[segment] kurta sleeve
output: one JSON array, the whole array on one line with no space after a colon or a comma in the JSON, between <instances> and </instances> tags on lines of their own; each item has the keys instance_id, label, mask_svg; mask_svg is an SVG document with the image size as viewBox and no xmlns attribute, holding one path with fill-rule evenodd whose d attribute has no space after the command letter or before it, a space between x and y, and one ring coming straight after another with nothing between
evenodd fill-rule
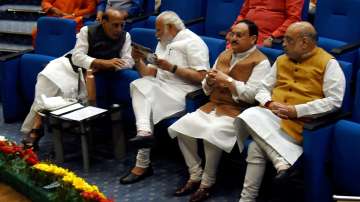
<instances>
[{"instance_id":1,"label":"kurta sleeve","mask_svg":"<svg viewBox=\"0 0 360 202\"><path fill-rule=\"evenodd\" d=\"M213 90L213 88L207 85L206 81L207 77L207 74L206 77L202 80L201 85L202 83L202 88L205 94L205 95L209 96ZM212 69L216 69L217 63L218 60L216 60L214 64Z\"/></svg>"},{"instance_id":2,"label":"kurta sleeve","mask_svg":"<svg viewBox=\"0 0 360 202\"><path fill-rule=\"evenodd\" d=\"M74 12L75 16L82 16L94 14L96 9L97 0L85 0L84 3L83 7L78 10Z\"/></svg>"},{"instance_id":3,"label":"kurta sleeve","mask_svg":"<svg viewBox=\"0 0 360 202\"><path fill-rule=\"evenodd\" d=\"M236 80L235 82L237 95L233 95L233 98L236 102L240 100L249 103L254 103L256 93L260 86L262 80L270 70L271 66L269 61L268 60L264 60L254 67L252 72L247 82L238 81Z\"/></svg>"},{"instance_id":4,"label":"kurta sleeve","mask_svg":"<svg viewBox=\"0 0 360 202\"><path fill-rule=\"evenodd\" d=\"M193 69L197 71L208 70L210 65L209 64L209 52L208 48L205 43L197 40L193 40L189 42L186 47L187 50L186 51L189 68Z\"/></svg>"},{"instance_id":5,"label":"kurta sleeve","mask_svg":"<svg viewBox=\"0 0 360 202\"><path fill-rule=\"evenodd\" d=\"M124 68L132 68L134 65L134 61L131 55L132 48L131 45L131 37L129 33L127 31L126 33L126 39L122 48L121 51L120 56L121 54L121 59L123 59L124 60L126 64Z\"/></svg>"},{"instance_id":6,"label":"kurta sleeve","mask_svg":"<svg viewBox=\"0 0 360 202\"><path fill-rule=\"evenodd\" d=\"M41 6L43 11L45 12L49 12L48 11L52 6L53 8L53 5L55 1L56 0L42 0Z\"/></svg>"},{"instance_id":7,"label":"kurta sleeve","mask_svg":"<svg viewBox=\"0 0 360 202\"><path fill-rule=\"evenodd\" d=\"M89 46L88 41L88 27L86 26L82 28L81 29L77 37L77 39L74 50L73 49L72 60L74 64L74 65L87 69L89 69L91 65L91 63L96 59L87 55L88 53Z\"/></svg>"},{"instance_id":8,"label":"kurta sleeve","mask_svg":"<svg viewBox=\"0 0 360 202\"><path fill-rule=\"evenodd\" d=\"M287 17L283 24L274 31L271 35L276 38L281 37L283 36L287 29L292 23L296 22L301 21L301 15L304 2L304 0L286 0L286 15Z\"/></svg>"},{"instance_id":9,"label":"kurta sleeve","mask_svg":"<svg viewBox=\"0 0 360 202\"><path fill-rule=\"evenodd\" d=\"M345 91L346 82L345 81L345 77L343 72L339 64L335 59L331 59L327 64L324 76L323 84L323 88L324 98L315 100L304 104L295 105L298 117L317 117L332 111L341 107Z\"/></svg>"},{"instance_id":10,"label":"kurta sleeve","mask_svg":"<svg viewBox=\"0 0 360 202\"><path fill-rule=\"evenodd\" d=\"M259 89L255 97L256 100L263 106L267 103L265 102L271 101L271 93L273 88L276 83L277 67L276 61L271 68L270 71L265 77L262 81Z\"/></svg>"}]
</instances>

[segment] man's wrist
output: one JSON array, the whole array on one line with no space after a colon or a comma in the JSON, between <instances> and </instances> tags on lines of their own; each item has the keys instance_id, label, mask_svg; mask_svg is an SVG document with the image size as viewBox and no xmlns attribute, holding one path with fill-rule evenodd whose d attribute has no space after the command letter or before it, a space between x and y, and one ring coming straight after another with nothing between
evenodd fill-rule
<instances>
[{"instance_id":1,"label":"man's wrist","mask_svg":"<svg viewBox=\"0 0 360 202\"><path fill-rule=\"evenodd\" d=\"M264 105L264 107L269 108L271 103L274 101L269 100L271 101L267 101Z\"/></svg>"}]
</instances>

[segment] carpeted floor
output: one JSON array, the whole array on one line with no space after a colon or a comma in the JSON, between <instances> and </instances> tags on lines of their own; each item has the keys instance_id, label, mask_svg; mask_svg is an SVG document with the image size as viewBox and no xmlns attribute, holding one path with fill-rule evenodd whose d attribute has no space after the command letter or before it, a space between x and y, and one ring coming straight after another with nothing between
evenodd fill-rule
<instances>
[{"instance_id":1,"label":"carpeted floor","mask_svg":"<svg viewBox=\"0 0 360 202\"><path fill-rule=\"evenodd\" d=\"M21 194L15 191L15 190L8 186L2 183L0 183L0 201L3 202L30 202L30 200L25 197Z\"/></svg>"},{"instance_id":2,"label":"carpeted floor","mask_svg":"<svg viewBox=\"0 0 360 202\"><path fill-rule=\"evenodd\" d=\"M82 171L82 161L80 153L80 141L74 137L67 137L65 140L65 154L73 154L67 156L64 163L60 165L72 170L80 176L85 178L87 181L96 185L108 196L114 199L118 202L146 202L150 201L159 202L184 202L189 200L189 196L181 197L173 197L172 195L176 188L187 180L187 169L175 143L164 148L160 145L153 153L152 158L152 163L154 170L154 175L140 182L129 185L122 185L118 183L119 177L127 173L134 163L135 154L134 150L129 149L127 157L121 161L115 160L112 156L105 153L101 155L97 151L91 160L90 172L86 173ZM236 167L221 165L219 169L218 181L214 189L214 194L206 201L213 202L234 202L239 200L242 177L240 173L242 173L241 169ZM20 143L21 135L19 131L21 123L5 124L0 115L0 135L5 136ZM41 149L39 153L41 160L48 160L53 161L53 146L50 132L40 142ZM99 141L98 149L102 150L101 140ZM0 105L0 114L2 114L2 109Z\"/></svg>"}]
</instances>

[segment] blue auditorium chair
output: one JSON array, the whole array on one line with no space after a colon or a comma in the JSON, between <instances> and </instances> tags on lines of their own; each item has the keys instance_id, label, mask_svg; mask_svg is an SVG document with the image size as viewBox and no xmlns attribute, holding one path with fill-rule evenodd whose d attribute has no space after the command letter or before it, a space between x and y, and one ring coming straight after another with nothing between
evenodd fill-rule
<instances>
[{"instance_id":1,"label":"blue auditorium chair","mask_svg":"<svg viewBox=\"0 0 360 202\"><path fill-rule=\"evenodd\" d=\"M303 145L304 152L303 157L305 180L305 196L307 202L316 202L320 201L325 202L331 201L331 195L329 195L330 189L330 184L324 171L326 166L327 156L329 152L329 134L332 130L334 123L335 122L342 118L346 118L353 107L351 92L351 81L353 68L351 63L347 62L339 61L346 79L346 89L342 105L341 111L333 113L318 120L312 123L305 124L304 128L303 137L304 138Z\"/></svg>"},{"instance_id":2,"label":"blue auditorium chair","mask_svg":"<svg viewBox=\"0 0 360 202\"><path fill-rule=\"evenodd\" d=\"M26 51L10 55L1 62L3 66L2 71L3 79L2 83L3 89L2 96L3 116L5 122L21 121L28 111L34 97L34 91L36 80L36 76L46 65L50 61L55 58L63 55L74 47L76 40L76 25L75 21L66 19L50 17L41 17L38 21L38 32L35 45L35 50Z\"/></svg>"},{"instance_id":3,"label":"blue auditorium chair","mask_svg":"<svg viewBox=\"0 0 360 202\"><path fill-rule=\"evenodd\" d=\"M195 19L197 19L204 16L204 9L206 6L206 0L183 0L179 1L169 0L162 0L161 3L159 12L162 13L161 12L169 10L176 12L179 16L184 22L186 24ZM126 26L127 29L136 28L155 28L155 23L157 14L154 14L143 17L127 20L128 21L126 22L131 24ZM194 29L196 28L195 26Z\"/></svg>"},{"instance_id":4,"label":"blue auditorium chair","mask_svg":"<svg viewBox=\"0 0 360 202\"><path fill-rule=\"evenodd\" d=\"M305 164L305 176L310 175L306 171L311 170L313 175L311 179L305 178L306 182L305 186L307 198L306 201L317 202L332 202L332 194L347 195L354 195L360 196L360 153L357 152L360 144L360 125L357 123L343 120L336 123L320 129L303 137L307 141L312 140L311 146L313 147L310 151L309 148L310 144L304 141L304 151L307 152L306 155L312 158L313 164Z\"/></svg>"},{"instance_id":5,"label":"blue auditorium chair","mask_svg":"<svg viewBox=\"0 0 360 202\"><path fill-rule=\"evenodd\" d=\"M228 30L236 19L239 13L241 7L243 3L243 0L208 0L207 2L205 14L203 18L198 20L192 23L199 24L200 28L196 28L196 33L200 35L224 39L224 35L220 35L220 32ZM196 25L191 25L194 26Z\"/></svg>"},{"instance_id":6,"label":"blue auditorium chair","mask_svg":"<svg viewBox=\"0 0 360 202\"><path fill-rule=\"evenodd\" d=\"M360 28L358 20L360 19L360 1L356 0L344 0L340 1L336 0L318 0L316 9L314 25L318 33L319 38L318 42L319 46L324 48L325 50L330 51L335 48L338 48L348 44L356 42L360 40ZM357 50L344 54L343 55L341 51L335 52L332 53L340 56L337 57L341 60L352 62L357 62Z\"/></svg>"}]
</instances>

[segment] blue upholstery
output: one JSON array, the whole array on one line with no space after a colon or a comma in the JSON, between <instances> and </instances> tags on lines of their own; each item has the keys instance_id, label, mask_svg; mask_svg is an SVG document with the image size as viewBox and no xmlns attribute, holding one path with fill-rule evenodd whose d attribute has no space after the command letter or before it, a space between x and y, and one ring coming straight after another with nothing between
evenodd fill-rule
<instances>
[{"instance_id":1,"label":"blue upholstery","mask_svg":"<svg viewBox=\"0 0 360 202\"><path fill-rule=\"evenodd\" d=\"M301 17L303 21L306 21L308 19L308 15L310 0L304 0L304 2L302 10L302 15Z\"/></svg>"},{"instance_id":2,"label":"blue upholstery","mask_svg":"<svg viewBox=\"0 0 360 202\"><path fill-rule=\"evenodd\" d=\"M358 151L360 143L360 124L347 121L341 121L336 124L334 131L334 135L332 143L331 160L332 164L332 182L334 182L334 193L339 194L346 194L360 196L360 157L360 153L354 151Z\"/></svg>"},{"instance_id":3,"label":"blue upholstery","mask_svg":"<svg viewBox=\"0 0 360 202\"><path fill-rule=\"evenodd\" d=\"M319 130L310 132L304 134L304 149L305 169L305 185L306 201L317 202L328 202L332 201L332 194L340 194L360 195L360 189L359 184L360 176L359 172L360 166L360 155L357 151L360 144L360 125L347 121L340 121L336 124L330 125ZM312 178L308 178L310 174Z\"/></svg>"},{"instance_id":4,"label":"blue upholstery","mask_svg":"<svg viewBox=\"0 0 360 202\"><path fill-rule=\"evenodd\" d=\"M219 32L228 30L236 19L239 13L241 7L243 3L243 0L211 0L207 2L205 21L203 24L203 30L197 34L219 38L224 38L218 34Z\"/></svg>"},{"instance_id":5,"label":"blue upholstery","mask_svg":"<svg viewBox=\"0 0 360 202\"><path fill-rule=\"evenodd\" d=\"M158 42L155 35L155 31L154 29L142 28L134 28L130 30L129 33L131 36L132 41L136 43L141 44L150 48L155 52L156 46Z\"/></svg>"},{"instance_id":6,"label":"blue upholstery","mask_svg":"<svg viewBox=\"0 0 360 202\"><path fill-rule=\"evenodd\" d=\"M2 93L3 100L3 114L5 122L11 122L21 120L28 111L33 101L34 96L34 92L37 75L46 65L50 60L54 59L54 57L42 55L34 54L25 54L22 56L6 62L5 61L3 70L4 74L3 85L5 87Z\"/></svg>"},{"instance_id":7,"label":"blue upholstery","mask_svg":"<svg viewBox=\"0 0 360 202\"><path fill-rule=\"evenodd\" d=\"M329 125L320 129L312 131L304 130L303 135L304 139L303 144L304 154L305 183L305 187L306 201L312 202L316 202L320 201L324 202L331 201L330 188L331 190L330 183L331 183L324 172L327 160L329 158L331 134L333 129L333 125ZM351 97L350 93L351 91L350 87L351 87L350 83L352 75L352 64L347 62L339 61L344 73L346 80L346 90L343 101L342 110L346 112L350 111L351 107Z\"/></svg>"},{"instance_id":8,"label":"blue upholstery","mask_svg":"<svg viewBox=\"0 0 360 202\"><path fill-rule=\"evenodd\" d=\"M169 0L163 0L161 1L160 12L161 12L170 10L176 12L182 20L186 21L189 20L201 17L205 14L203 12L205 5L205 1L207 0L183 0L179 1ZM145 19L127 26L127 29L130 29L138 27L145 28L155 28L155 26L156 16L152 15Z\"/></svg>"},{"instance_id":9,"label":"blue upholstery","mask_svg":"<svg viewBox=\"0 0 360 202\"><path fill-rule=\"evenodd\" d=\"M355 100L353 106L353 108L352 113L353 111L352 117L352 121L359 123L360 123L360 69L357 73L357 79L355 89Z\"/></svg>"},{"instance_id":10,"label":"blue upholstery","mask_svg":"<svg viewBox=\"0 0 360 202\"><path fill-rule=\"evenodd\" d=\"M272 64L276 61L277 57L283 54L284 53L283 50L276 49L264 47L265 46L262 46L257 48L261 49L259 50L262 52L267 56L271 64Z\"/></svg>"},{"instance_id":11,"label":"blue upholstery","mask_svg":"<svg viewBox=\"0 0 360 202\"><path fill-rule=\"evenodd\" d=\"M5 122L11 122L20 120L28 111L31 103L32 103L34 95L34 89L36 81L36 76L44 67L47 63L55 57L61 56L72 49L74 47L76 40L76 23L72 20L50 17L41 17L38 21L38 28L34 53L23 55L19 54L9 59L3 63L3 78L2 85L4 89L2 93L3 113Z\"/></svg>"},{"instance_id":12,"label":"blue upholstery","mask_svg":"<svg viewBox=\"0 0 360 202\"><path fill-rule=\"evenodd\" d=\"M37 28L37 34L35 46L35 53L40 54L56 57L60 57L61 56L73 48L75 44L76 40L76 25L75 21L67 19L51 17L42 17L38 19Z\"/></svg>"},{"instance_id":13,"label":"blue upholstery","mask_svg":"<svg viewBox=\"0 0 360 202\"><path fill-rule=\"evenodd\" d=\"M360 19L360 1L356 0L345 0L341 1L335 0L318 0L314 23L318 33L319 37L319 46L324 47L328 51L339 46L348 43L356 42L360 37L360 26L358 26L358 19ZM356 51L344 55L338 59L345 60L351 62L355 62L357 59Z\"/></svg>"}]
</instances>

